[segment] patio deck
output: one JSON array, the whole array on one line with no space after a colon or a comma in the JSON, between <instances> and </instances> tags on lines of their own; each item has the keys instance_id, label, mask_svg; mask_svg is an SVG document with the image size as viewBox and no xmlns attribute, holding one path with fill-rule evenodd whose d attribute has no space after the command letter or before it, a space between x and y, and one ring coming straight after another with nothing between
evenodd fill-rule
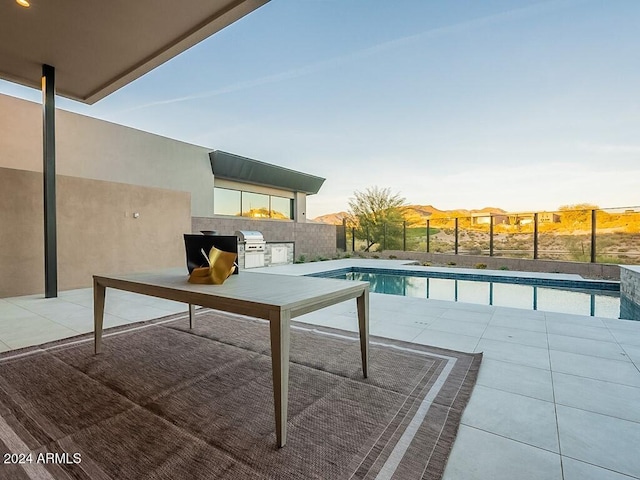
<instances>
[{"instance_id":1,"label":"patio deck","mask_svg":"<svg viewBox=\"0 0 640 480\"><path fill-rule=\"evenodd\" d=\"M479 378L466 411L444 476L446 480L507 479L619 480L640 477L640 458L636 453L640 440L640 322L458 303L378 294L370 294L371 334L469 352L485 352ZM60 292L59 298L45 299L40 295L0 299L0 350L4 351L89 332L93 330L92 289ZM125 292L108 290L104 327L120 325L186 311L186 305ZM295 319L302 322L357 331L356 305L347 302ZM302 274L328 267L323 264L292 265L262 269L274 273ZM340 261L345 267L355 261Z\"/></svg>"}]
</instances>

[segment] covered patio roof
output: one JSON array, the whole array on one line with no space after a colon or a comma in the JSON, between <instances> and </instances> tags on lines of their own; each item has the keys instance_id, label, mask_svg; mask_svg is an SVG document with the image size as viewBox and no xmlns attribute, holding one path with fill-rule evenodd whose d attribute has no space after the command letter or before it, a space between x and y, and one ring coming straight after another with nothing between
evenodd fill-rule
<instances>
[{"instance_id":1,"label":"covered patio roof","mask_svg":"<svg viewBox=\"0 0 640 480\"><path fill-rule=\"evenodd\" d=\"M85 103L92 104L143 75L239 19L267 2L269 0L189 0L177 2L172 0L115 0L104 2L29 0L31 7L25 8L12 0L0 2L0 16L2 23L0 30L0 78L28 86L41 89L42 65L52 65L56 70L56 90L59 95Z\"/></svg>"},{"instance_id":2,"label":"covered patio roof","mask_svg":"<svg viewBox=\"0 0 640 480\"><path fill-rule=\"evenodd\" d=\"M59 95L91 105L268 2L268 0L149 0L96 2L68 0L7 0L0 3L0 16L2 23L0 30L0 78L43 90L43 123L44 244L45 268L45 297L57 297L56 173L55 96Z\"/></svg>"}]
</instances>

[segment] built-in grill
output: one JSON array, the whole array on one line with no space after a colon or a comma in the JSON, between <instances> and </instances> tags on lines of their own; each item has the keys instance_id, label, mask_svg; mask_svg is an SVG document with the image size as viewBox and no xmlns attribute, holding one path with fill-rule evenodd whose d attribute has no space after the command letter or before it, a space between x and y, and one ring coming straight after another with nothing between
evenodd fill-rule
<instances>
[{"instance_id":1,"label":"built-in grill","mask_svg":"<svg viewBox=\"0 0 640 480\"><path fill-rule=\"evenodd\" d=\"M245 252L264 252L266 249L266 243L263 236L261 232L257 231L242 231L240 230L235 232L235 234L238 238L238 242L245 245Z\"/></svg>"},{"instance_id":2,"label":"built-in grill","mask_svg":"<svg viewBox=\"0 0 640 480\"><path fill-rule=\"evenodd\" d=\"M243 254L244 260L241 264L245 268L250 268L263 267L265 263L265 259L266 243L261 232L257 231L247 231L239 230L235 232L240 246L240 250Z\"/></svg>"}]
</instances>

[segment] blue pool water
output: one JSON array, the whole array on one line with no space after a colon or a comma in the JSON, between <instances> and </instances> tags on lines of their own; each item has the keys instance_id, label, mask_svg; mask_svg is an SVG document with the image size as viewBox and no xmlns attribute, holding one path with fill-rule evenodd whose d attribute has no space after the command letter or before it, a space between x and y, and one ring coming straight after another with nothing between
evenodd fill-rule
<instances>
[{"instance_id":1,"label":"blue pool water","mask_svg":"<svg viewBox=\"0 0 640 480\"><path fill-rule=\"evenodd\" d=\"M438 278L423 276L413 276L374 272L365 272L351 271L322 274L327 277L366 281L370 283L372 292L432 299L555 312L613 318L620 318L620 305L619 290L614 289L609 285L605 285L608 289L598 290L578 288L579 283L573 282L571 288L544 285L544 280L536 280L537 285L526 285L510 281L506 283L494 281L465 280L463 274L458 278Z\"/></svg>"}]
</instances>

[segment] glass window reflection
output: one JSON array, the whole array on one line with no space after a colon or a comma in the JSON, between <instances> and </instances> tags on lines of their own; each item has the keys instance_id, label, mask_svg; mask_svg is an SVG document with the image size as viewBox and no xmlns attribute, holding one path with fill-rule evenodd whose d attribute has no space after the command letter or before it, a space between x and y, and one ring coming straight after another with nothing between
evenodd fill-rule
<instances>
[{"instance_id":1,"label":"glass window reflection","mask_svg":"<svg viewBox=\"0 0 640 480\"><path fill-rule=\"evenodd\" d=\"M271 218L276 219L292 219L293 217L292 199L282 197L272 196L271 199L271 207L270 214Z\"/></svg>"},{"instance_id":2,"label":"glass window reflection","mask_svg":"<svg viewBox=\"0 0 640 480\"><path fill-rule=\"evenodd\" d=\"M249 192L242 192L242 216L256 218L269 218L269 196L267 195Z\"/></svg>"},{"instance_id":3,"label":"glass window reflection","mask_svg":"<svg viewBox=\"0 0 640 480\"><path fill-rule=\"evenodd\" d=\"M214 188L214 214L222 215L239 216L241 215L241 191L219 188Z\"/></svg>"}]
</instances>

